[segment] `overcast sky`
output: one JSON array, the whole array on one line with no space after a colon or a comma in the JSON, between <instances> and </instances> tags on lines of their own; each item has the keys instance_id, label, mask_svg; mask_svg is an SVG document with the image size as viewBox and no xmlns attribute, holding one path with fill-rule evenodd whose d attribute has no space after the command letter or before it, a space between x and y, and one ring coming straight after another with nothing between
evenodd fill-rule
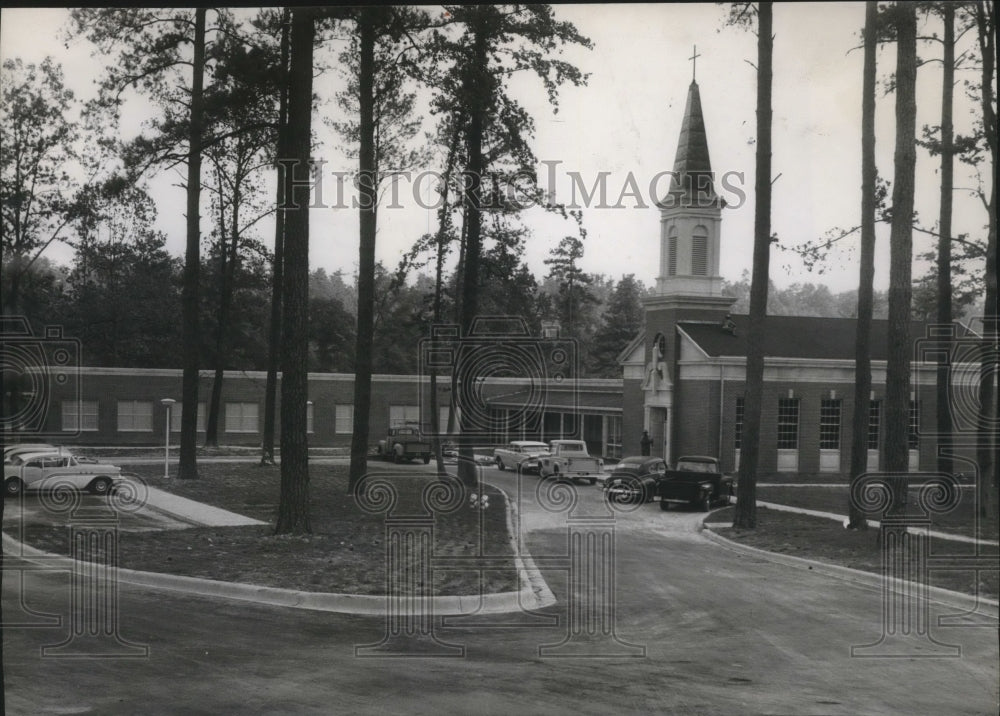
<instances>
[{"instance_id":1,"label":"overcast sky","mask_svg":"<svg viewBox=\"0 0 1000 716\"><path fill-rule=\"evenodd\" d=\"M535 153L539 159L556 164L556 200L571 201L569 173L577 171L588 187L605 171L609 204L615 204L631 173L649 204L648 183L657 172L671 170L692 70L692 47L697 44L697 73L714 170L743 173L747 202L723 212L721 274L734 281L751 265L754 165L756 39L751 33L722 26L726 10L714 4L556 6L556 13L593 41L594 49L569 48L563 56L591 75L587 87L564 87L555 115L536 81L526 75L513 89L536 118ZM773 171L775 175L772 225L782 244L792 245L820 237L833 228L858 224L860 196L860 116L862 52L858 49L865 5L859 3L775 4ZM588 234L583 269L616 278L631 272L649 286L656 280L659 250L659 212L626 195L623 208L587 208L583 215ZM68 13L58 9L4 9L0 29L0 55L36 62L50 54L63 64L68 82L82 97L90 96L103 64L83 39L64 46L61 31ZM315 209L312 216L311 262L313 266L353 273L357 262L357 213L351 209ZM377 257L392 267L414 240L433 225L434 216L414 203L409 184L400 187L402 209L381 210ZM854 238L833 256L824 275L809 273L791 253L772 252L772 279L781 287L796 282L826 283L835 291L853 288L858 280ZM547 269L541 262L564 235L576 233L572 223L535 208L524 216L533 233L526 253L529 265L540 280ZM151 182L170 250L180 256L184 242L183 197L175 174ZM937 161L918 151L916 206L923 226L934 227L938 211ZM918 72L918 127L940 121L940 65L928 65ZM878 158L880 174L891 178L894 131L891 96L878 104ZM981 235L986 210L966 193L956 193L955 231ZM314 120L328 172L355 168L318 116ZM883 289L888 285L887 227L880 228L876 286ZM151 108L135 99L128 106L122 133L134 132ZM335 71L318 77L314 91L329 100L342 85ZM956 131L969 130L972 106L957 88ZM890 74L895 62L894 45L879 52L879 76ZM961 166L956 170L956 186L972 186L974 181ZM916 251L931 245L929 237L915 235ZM67 261L67 249L53 248L52 258ZM921 47L921 56L936 56L938 48ZM260 237L269 243L271 231L262 223ZM333 102L322 106L319 114L334 114ZM202 231L208 233L207 212L203 210Z\"/></svg>"}]
</instances>

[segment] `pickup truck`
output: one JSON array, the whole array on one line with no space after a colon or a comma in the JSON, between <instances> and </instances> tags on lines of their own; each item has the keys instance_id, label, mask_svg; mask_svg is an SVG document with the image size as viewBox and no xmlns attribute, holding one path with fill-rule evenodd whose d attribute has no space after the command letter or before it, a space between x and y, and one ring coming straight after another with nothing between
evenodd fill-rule
<instances>
[{"instance_id":1,"label":"pickup truck","mask_svg":"<svg viewBox=\"0 0 1000 716\"><path fill-rule=\"evenodd\" d=\"M379 441L377 449L377 456L397 463L419 457L423 459L424 464L428 464L433 453L431 444L422 438L419 427L408 425L389 429L386 438Z\"/></svg>"},{"instance_id":2,"label":"pickup truck","mask_svg":"<svg viewBox=\"0 0 1000 716\"><path fill-rule=\"evenodd\" d=\"M735 482L733 477L723 475L719 469L718 461L715 457L693 456L680 457L673 470L668 470L656 481L656 495L659 499L661 510L668 510L671 504L686 504L708 512L715 503L730 503L735 495Z\"/></svg>"},{"instance_id":3,"label":"pickup truck","mask_svg":"<svg viewBox=\"0 0 1000 716\"><path fill-rule=\"evenodd\" d=\"M551 441L550 453L539 458L539 473L542 478L553 478L578 482L586 481L593 485L600 479L604 479L603 460L590 456L585 442L581 440L559 440Z\"/></svg>"},{"instance_id":4,"label":"pickup truck","mask_svg":"<svg viewBox=\"0 0 1000 716\"><path fill-rule=\"evenodd\" d=\"M67 484L81 490L85 489L94 494L103 495L110 492L115 482L121 479L121 468L113 465L100 463L70 455L51 452L22 453L14 456L9 464L4 464L4 489L7 496L11 497L21 494L26 488L43 489Z\"/></svg>"},{"instance_id":5,"label":"pickup truck","mask_svg":"<svg viewBox=\"0 0 1000 716\"><path fill-rule=\"evenodd\" d=\"M538 471L540 467L540 458L549 454L549 445L543 442L531 441L512 441L508 445L494 450L494 459L499 470L519 470L523 472Z\"/></svg>"}]
</instances>

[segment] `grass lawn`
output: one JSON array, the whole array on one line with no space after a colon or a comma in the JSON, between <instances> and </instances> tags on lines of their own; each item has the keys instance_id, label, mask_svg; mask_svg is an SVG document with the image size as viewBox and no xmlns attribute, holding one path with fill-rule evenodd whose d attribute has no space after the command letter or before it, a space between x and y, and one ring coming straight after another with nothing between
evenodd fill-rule
<instances>
[{"instance_id":1,"label":"grass lawn","mask_svg":"<svg viewBox=\"0 0 1000 716\"><path fill-rule=\"evenodd\" d=\"M845 484L836 486L772 487L759 487L757 491L758 500L792 506L846 515L849 508L849 487ZM961 488L958 504L943 514L931 514L932 529L972 537L976 536L975 490L971 488ZM979 535L981 539L997 540L997 520L984 521L980 526ZM916 512L918 488L912 486L907 497L911 515ZM882 516L878 514L870 514L868 518L878 520Z\"/></svg>"},{"instance_id":2,"label":"grass lawn","mask_svg":"<svg viewBox=\"0 0 1000 716\"><path fill-rule=\"evenodd\" d=\"M310 468L310 512L313 534L304 537L272 535L279 499L279 468L242 464L202 464L198 481L163 480L155 466L141 466L137 471L151 486L268 522L266 526L179 529L156 532L121 532L119 550L121 567L308 591L365 594L384 594L386 579L386 515L366 513L346 497L347 466L317 465ZM490 498L487 510L471 509L466 502L453 512L436 514L433 520L433 557L488 557L494 569L434 569L433 594L472 594L510 591L520 589L509 542L504 499L495 488L485 488ZM430 474L402 469L393 475L393 484L400 490L396 509L399 514L421 514L421 490L434 480ZM32 526L25 535L30 545L67 555L67 528Z\"/></svg>"},{"instance_id":3,"label":"grass lawn","mask_svg":"<svg viewBox=\"0 0 1000 716\"><path fill-rule=\"evenodd\" d=\"M751 530L734 529L730 527L716 529L719 534L733 541L768 551L806 558L875 573L882 572L881 553L878 541L879 530L875 528L859 531L845 529L841 523L828 519L758 507L757 529ZM977 580L976 572L953 570L933 570L930 574L930 583L935 586L971 594L976 594ZM975 545L932 539L931 548L933 555L960 555L973 553ZM978 578L979 594L995 599L998 595L998 571L979 573ZM711 514L710 522L731 524L734 508L730 507ZM982 546L980 551L990 554L998 554L997 547ZM787 492L805 492L813 488L789 488ZM820 505L804 505L816 509L826 509ZM779 501L773 498L761 496L762 500Z\"/></svg>"}]
</instances>

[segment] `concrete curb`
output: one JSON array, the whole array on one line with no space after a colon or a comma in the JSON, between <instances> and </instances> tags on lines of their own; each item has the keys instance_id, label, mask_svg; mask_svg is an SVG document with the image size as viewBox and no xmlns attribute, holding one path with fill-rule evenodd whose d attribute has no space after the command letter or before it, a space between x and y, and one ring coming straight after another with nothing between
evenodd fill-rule
<instances>
[{"instance_id":1,"label":"concrete curb","mask_svg":"<svg viewBox=\"0 0 1000 716\"><path fill-rule=\"evenodd\" d=\"M523 555L519 547L521 542L519 531L520 521L516 505L502 488L484 481L484 483L494 488L503 496L506 507L506 521L511 548L514 555L515 567L522 585L521 591L514 593L518 595L517 609L509 611L518 611L522 609L535 610L555 604L557 600L535 564L533 559L527 547L523 547Z\"/></svg>"},{"instance_id":2,"label":"concrete curb","mask_svg":"<svg viewBox=\"0 0 1000 716\"><path fill-rule=\"evenodd\" d=\"M162 573L115 568L117 581L143 587L181 592L198 596L230 599L272 606L361 615L387 615L390 603L386 595L365 595L311 592ZM443 595L428 599L430 614L437 616L450 616L506 613L540 609L555 603L556 599L527 551L519 555L513 517L516 509L503 490L491 485L503 495L509 537L514 553L515 564L522 587L519 591L480 595ZM48 553L20 542L4 532L3 545L7 555L54 569L73 571L77 568L77 561L69 557ZM185 517L171 514L181 519Z\"/></svg>"},{"instance_id":3,"label":"concrete curb","mask_svg":"<svg viewBox=\"0 0 1000 716\"><path fill-rule=\"evenodd\" d=\"M761 557L772 562L799 569L803 569L838 578L858 585L881 590L884 582L883 577L878 574L795 556L781 554L749 546L727 539L713 530L709 524L702 522L702 535L706 538L722 547L734 552ZM984 597L976 597L967 594L928 585L926 588L931 601L950 607L976 612L995 619L998 617L1000 602ZM892 583L893 590L898 592L903 585L909 585L908 593L912 593L913 588L922 585L893 578Z\"/></svg>"}]
</instances>

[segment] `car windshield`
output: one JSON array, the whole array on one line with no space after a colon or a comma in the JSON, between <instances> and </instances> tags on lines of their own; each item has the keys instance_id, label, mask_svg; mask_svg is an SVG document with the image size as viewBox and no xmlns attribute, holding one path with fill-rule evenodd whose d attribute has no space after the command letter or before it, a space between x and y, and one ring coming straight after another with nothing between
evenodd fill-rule
<instances>
[{"instance_id":1,"label":"car windshield","mask_svg":"<svg viewBox=\"0 0 1000 716\"><path fill-rule=\"evenodd\" d=\"M698 472L713 473L717 471L716 465L712 462L689 460L680 460L677 465L677 470L681 471Z\"/></svg>"}]
</instances>

